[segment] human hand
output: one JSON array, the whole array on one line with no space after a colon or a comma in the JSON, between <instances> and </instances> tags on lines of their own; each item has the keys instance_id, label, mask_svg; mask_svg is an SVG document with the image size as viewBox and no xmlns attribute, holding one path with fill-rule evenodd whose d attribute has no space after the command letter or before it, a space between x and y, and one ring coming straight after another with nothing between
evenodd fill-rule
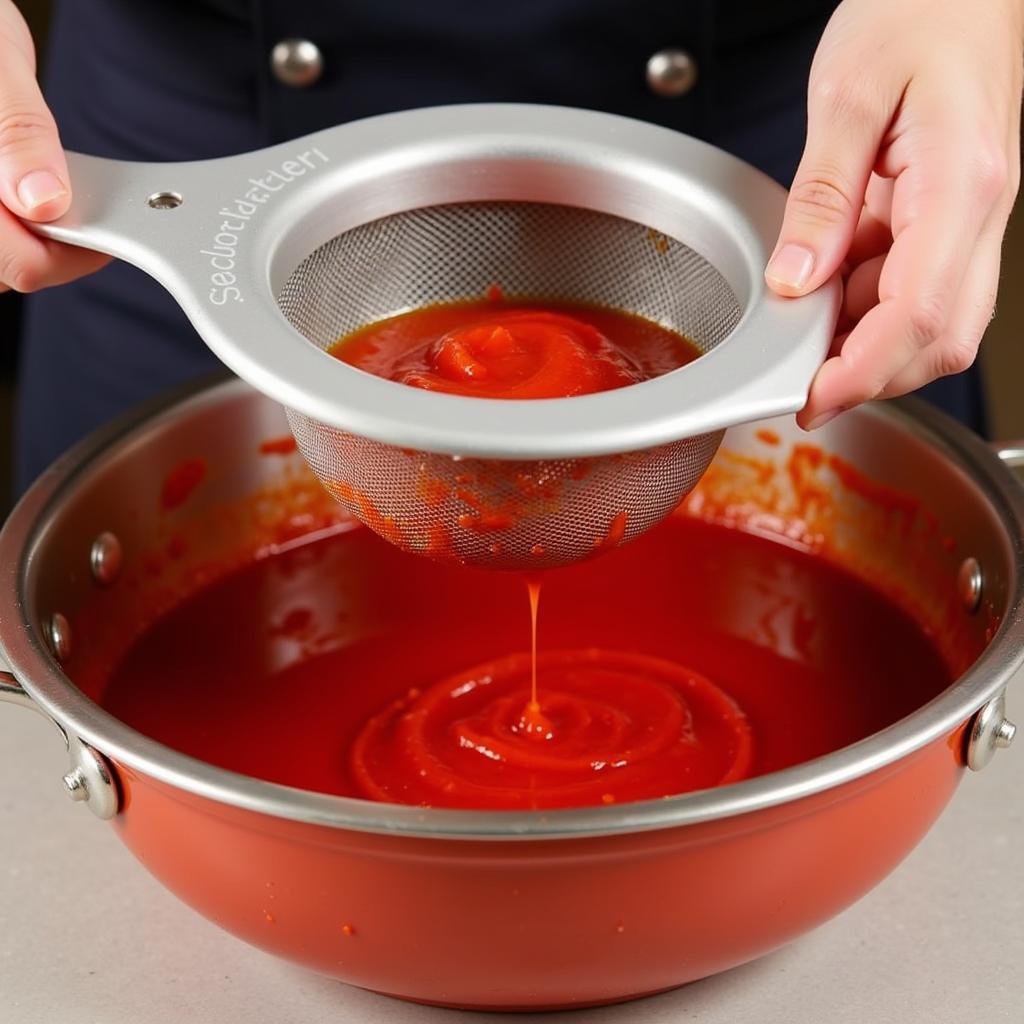
<instances>
[{"instance_id":1,"label":"human hand","mask_svg":"<svg viewBox=\"0 0 1024 1024\"><path fill-rule=\"evenodd\" d=\"M0 290L31 291L72 280L102 267L110 257L38 237L26 228L18 218L42 222L54 220L66 211L71 199L67 168L55 124L36 83L34 46L28 28L11 0L0 0Z\"/></svg>"},{"instance_id":2,"label":"human hand","mask_svg":"<svg viewBox=\"0 0 1024 1024\"><path fill-rule=\"evenodd\" d=\"M783 296L803 295L841 271L845 282L845 301L830 355L817 374L798 422L807 429L818 427L846 409L873 398L897 396L970 366L994 309L1002 240L1020 179L1020 125L1024 7L1022 0L843 0L830 21L817 48L809 83L807 144L791 190L777 247L765 273L768 286Z\"/></svg>"}]
</instances>

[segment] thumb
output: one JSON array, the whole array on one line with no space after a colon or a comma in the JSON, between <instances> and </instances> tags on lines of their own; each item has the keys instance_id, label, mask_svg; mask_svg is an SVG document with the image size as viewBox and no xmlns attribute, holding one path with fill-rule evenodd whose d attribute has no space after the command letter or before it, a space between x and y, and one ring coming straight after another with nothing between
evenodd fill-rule
<instances>
[{"instance_id":1,"label":"thumb","mask_svg":"<svg viewBox=\"0 0 1024 1024\"><path fill-rule=\"evenodd\" d=\"M871 171L876 161L887 121L880 106L877 112L851 95L850 87L830 86L813 90L808 103L808 132L804 151L789 194L779 238L765 272L766 283L780 295L793 296L809 293L830 278L840 267L850 247L858 221Z\"/></svg>"},{"instance_id":2,"label":"thumb","mask_svg":"<svg viewBox=\"0 0 1024 1024\"><path fill-rule=\"evenodd\" d=\"M64 213L70 202L67 167L54 120L43 98L35 78L34 59L29 40L27 52L11 42L0 43L0 202L16 215L35 221L52 220Z\"/></svg>"}]
</instances>

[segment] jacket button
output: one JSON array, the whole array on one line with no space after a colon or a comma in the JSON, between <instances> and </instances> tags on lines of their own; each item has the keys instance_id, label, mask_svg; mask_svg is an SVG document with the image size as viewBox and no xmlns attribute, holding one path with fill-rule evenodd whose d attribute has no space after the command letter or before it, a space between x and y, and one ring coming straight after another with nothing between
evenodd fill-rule
<instances>
[{"instance_id":1,"label":"jacket button","mask_svg":"<svg viewBox=\"0 0 1024 1024\"><path fill-rule=\"evenodd\" d=\"M662 97L679 97L688 93L695 85L697 78L697 63L687 51L681 49L667 48L657 52L649 58L646 69L647 83L652 92Z\"/></svg>"},{"instance_id":2,"label":"jacket button","mask_svg":"<svg viewBox=\"0 0 1024 1024\"><path fill-rule=\"evenodd\" d=\"M282 40L275 45L271 52L270 64L273 75L281 84L291 87L301 88L310 86L321 77L323 70L323 58L320 50L311 40L291 38Z\"/></svg>"}]
</instances>

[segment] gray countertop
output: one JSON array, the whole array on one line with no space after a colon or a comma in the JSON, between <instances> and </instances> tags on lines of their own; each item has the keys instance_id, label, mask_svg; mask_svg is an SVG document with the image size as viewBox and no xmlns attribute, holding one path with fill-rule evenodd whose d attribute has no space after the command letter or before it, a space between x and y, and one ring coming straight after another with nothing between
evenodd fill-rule
<instances>
[{"instance_id":1,"label":"gray countertop","mask_svg":"<svg viewBox=\"0 0 1024 1024\"><path fill-rule=\"evenodd\" d=\"M119 843L112 829L60 795L65 755L55 729L24 709L0 704L0 1024L312 1024L346 1022L402 1024L508 1024L517 1016L457 1013L407 1004L358 990L283 963L221 932L162 889ZM921 845L891 877L847 912L790 946L759 961L672 992L633 1003L564 1015L531 1015L526 1020L584 1024L658 1024L691 1021L706 1024L895 1024L1024 1021L1024 748L1000 753L984 773L967 775L947 812Z\"/></svg>"}]
</instances>

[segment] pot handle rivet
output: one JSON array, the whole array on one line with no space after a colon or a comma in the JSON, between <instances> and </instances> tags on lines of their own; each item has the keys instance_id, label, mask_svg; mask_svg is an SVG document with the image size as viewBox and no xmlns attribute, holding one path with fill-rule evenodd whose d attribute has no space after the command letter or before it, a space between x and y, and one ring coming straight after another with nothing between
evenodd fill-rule
<instances>
[{"instance_id":1,"label":"pot handle rivet","mask_svg":"<svg viewBox=\"0 0 1024 1024\"><path fill-rule=\"evenodd\" d=\"M84 802L96 817L105 820L115 817L119 805L118 792L111 769L105 758L90 746L71 734L68 738L68 749L72 767L63 779L68 795L72 800Z\"/></svg>"},{"instance_id":2,"label":"pot handle rivet","mask_svg":"<svg viewBox=\"0 0 1024 1024\"><path fill-rule=\"evenodd\" d=\"M958 574L958 588L963 605L968 612L974 613L980 606L983 589L984 579L981 566L977 559L972 556L965 559L961 565Z\"/></svg>"},{"instance_id":3,"label":"pot handle rivet","mask_svg":"<svg viewBox=\"0 0 1024 1024\"><path fill-rule=\"evenodd\" d=\"M116 535L108 531L104 531L95 538L90 550L90 566L94 579L102 585L108 586L116 582L121 569L123 558L123 553L120 541Z\"/></svg>"},{"instance_id":4,"label":"pot handle rivet","mask_svg":"<svg viewBox=\"0 0 1024 1024\"><path fill-rule=\"evenodd\" d=\"M88 790L84 772L81 768L77 767L63 776L63 781L68 795L70 799L77 802L79 801L88 800Z\"/></svg>"},{"instance_id":5,"label":"pot handle rivet","mask_svg":"<svg viewBox=\"0 0 1024 1024\"><path fill-rule=\"evenodd\" d=\"M1009 747L1016 734L1016 727L1005 715L1005 693L1000 693L980 709L971 721L966 750L966 763L971 770L979 771L991 761L997 750Z\"/></svg>"},{"instance_id":6,"label":"pot handle rivet","mask_svg":"<svg viewBox=\"0 0 1024 1024\"><path fill-rule=\"evenodd\" d=\"M71 632L69 620L61 612L55 612L47 622L44 634L51 651L55 658L60 662L64 662L70 657L72 648L71 643Z\"/></svg>"},{"instance_id":7,"label":"pot handle rivet","mask_svg":"<svg viewBox=\"0 0 1024 1024\"><path fill-rule=\"evenodd\" d=\"M997 748L1008 748L1012 743L1015 737L1017 730L1016 725L1007 719L1003 719L995 731L994 739L994 743Z\"/></svg>"}]
</instances>

